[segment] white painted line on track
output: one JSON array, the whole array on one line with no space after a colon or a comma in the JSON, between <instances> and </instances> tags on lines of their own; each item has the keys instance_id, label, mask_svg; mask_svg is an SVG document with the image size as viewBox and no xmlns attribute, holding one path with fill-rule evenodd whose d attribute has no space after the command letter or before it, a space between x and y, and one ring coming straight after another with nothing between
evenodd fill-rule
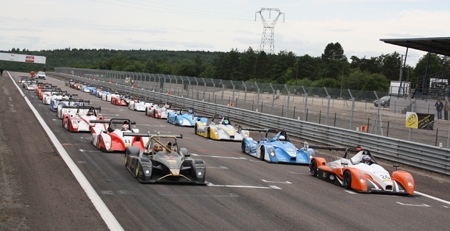
<instances>
[{"instance_id":1,"label":"white painted line on track","mask_svg":"<svg viewBox=\"0 0 450 231\"><path fill-rule=\"evenodd\" d=\"M159 195L167 197L214 197L231 198L235 198L240 196L238 195L233 193L225 194L189 194L171 194L159 193Z\"/></svg>"},{"instance_id":2,"label":"white painted line on track","mask_svg":"<svg viewBox=\"0 0 450 231\"><path fill-rule=\"evenodd\" d=\"M208 183L207 186L213 187L217 187L234 188L240 188L257 189L282 189L276 186L272 186L272 185L268 187L264 186L259 186L241 185L216 185L212 183Z\"/></svg>"},{"instance_id":3,"label":"white painted line on track","mask_svg":"<svg viewBox=\"0 0 450 231\"><path fill-rule=\"evenodd\" d=\"M214 167L207 166L207 169L229 169L229 168L224 166Z\"/></svg>"},{"instance_id":4,"label":"white painted line on track","mask_svg":"<svg viewBox=\"0 0 450 231\"><path fill-rule=\"evenodd\" d=\"M84 190L103 219L110 230L116 230L120 231L124 230L123 228L100 197L84 175L74 162L70 157L59 141L40 115L17 84L12 77L9 72L7 72L9 76L32 111L41 125L44 129L57 150L62 158L65 162L81 186Z\"/></svg>"},{"instance_id":5,"label":"white painted line on track","mask_svg":"<svg viewBox=\"0 0 450 231\"><path fill-rule=\"evenodd\" d=\"M404 206L408 206L421 207L432 207L426 204L406 204L399 202L396 203Z\"/></svg>"},{"instance_id":6,"label":"white painted line on track","mask_svg":"<svg viewBox=\"0 0 450 231\"><path fill-rule=\"evenodd\" d=\"M192 153L190 154L193 156L207 157L214 158L218 158L231 159L235 159L244 160L248 158L242 157L236 157L220 156L215 156L207 155L203 155Z\"/></svg>"},{"instance_id":7,"label":"white painted line on track","mask_svg":"<svg viewBox=\"0 0 450 231\"><path fill-rule=\"evenodd\" d=\"M79 149L80 152L91 153L97 152L101 152L102 151L96 150L91 150Z\"/></svg>"},{"instance_id":8,"label":"white painted line on track","mask_svg":"<svg viewBox=\"0 0 450 231\"><path fill-rule=\"evenodd\" d=\"M346 192L350 194L358 194L356 192L348 190L343 190Z\"/></svg>"},{"instance_id":9,"label":"white painted line on track","mask_svg":"<svg viewBox=\"0 0 450 231\"><path fill-rule=\"evenodd\" d=\"M450 201L448 201L435 197L416 191L413 193L415 194L429 198L443 203L450 204Z\"/></svg>"},{"instance_id":10,"label":"white painted line on track","mask_svg":"<svg viewBox=\"0 0 450 231\"><path fill-rule=\"evenodd\" d=\"M287 184L293 184L291 182L287 181L268 181L264 179L262 179L263 182L268 183L272 183Z\"/></svg>"}]
</instances>

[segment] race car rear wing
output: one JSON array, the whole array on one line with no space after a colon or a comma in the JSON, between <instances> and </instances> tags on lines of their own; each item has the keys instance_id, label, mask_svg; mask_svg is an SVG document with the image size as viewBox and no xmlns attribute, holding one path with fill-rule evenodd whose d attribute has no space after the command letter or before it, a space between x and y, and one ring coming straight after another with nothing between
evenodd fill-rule
<instances>
[{"instance_id":1,"label":"race car rear wing","mask_svg":"<svg viewBox=\"0 0 450 231\"><path fill-rule=\"evenodd\" d=\"M68 100L69 104L67 105L61 107L64 108L76 108L91 107L89 106L84 105L85 104L90 104L90 101L89 100L75 99L70 99ZM70 103L73 103L71 102L76 103L82 103L84 104L81 106L77 105L72 105L71 107ZM101 107L99 107L99 111L101 111Z\"/></svg>"}]
</instances>

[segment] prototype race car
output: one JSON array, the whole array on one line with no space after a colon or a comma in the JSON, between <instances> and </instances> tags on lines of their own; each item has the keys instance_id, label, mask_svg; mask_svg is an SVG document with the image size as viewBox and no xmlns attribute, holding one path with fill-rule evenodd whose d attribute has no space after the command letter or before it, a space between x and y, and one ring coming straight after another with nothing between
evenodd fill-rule
<instances>
[{"instance_id":1,"label":"prototype race car","mask_svg":"<svg viewBox=\"0 0 450 231\"><path fill-rule=\"evenodd\" d=\"M64 114L70 114L71 116L75 116L77 112L79 107L87 106L90 102L89 100L77 99L70 98L68 101L61 101L58 105L57 110L57 114L58 118L62 119Z\"/></svg>"},{"instance_id":2,"label":"prototype race car","mask_svg":"<svg viewBox=\"0 0 450 231\"><path fill-rule=\"evenodd\" d=\"M117 105L120 106L128 106L128 104L130 100L129 96L127 94L125 95L121 95L111 96L111 104Z\"/></svg>"},{"instance_id":3,"label":"prototype race car","mask_svg":"<svg viewBox=\"0 0 450 231\"><path fill-rule=\"evenodd\" d=\"M46 105L50 105L51 100L59 97L59 95L66 94L67 94L67 91L62 91L59 89L54 91L48 92L46 92L43 96L42 102Z\"/></svg>"},{"instance_id":4,"label":"prototype race car","mask_svg":"<svg viewBox=\"0 0 450 231\"><path fill-rule=\"evenodd\" d=\"M58 111L59 105L68 105L70 98L71 100L73 96L79 96L76 94L70 94L68 95L64 92L60 94L55 94L50 100L50 110L55 112Z\"/></svg>"},{"instance_id":5,"label":"prototype race car","mask_svg":"<svg viewBox=\"0 0 450 231\"><path fill-rule=\"evenodd\" d=\"M152 105L154 104L147 100L149 99L140 98L138 99L130 100L128 105L128 109L132 110L137 111L145 112L147 107Z\"/></svg>"},{"instance_id":6,"label":"prototype race car","mask_svg":"<svg viewBox=\"0 0 450 231\"><path fill-rule=\"evenodd\" d=\"M167 122L169 123L180 126L185 126L194 127L195 123L198 119L198 117L194 115L194 110L193 108L183 109L183 108L176 112L174 111L168 111Z\"/></svg>"},{"instance_id":7,"label":"prototype race car","mask_svg":"<svg viewBox=\"0 0 450 231\"><path fill-rule=\"evenodd\" d=\"M127 147L125 154L125 165L129 172L141 183L176 183L187 184L206 185L205 177L206 169L206 165L204 161L199 159L192 159L189 154L186 148L181 148L179 147L177 138L182 138L182 135L178 135L144 134L124 133L125 136L130 135L145 137L149 137L144 150L141 150L137 147Z\"/></svg>"},{"instance_id":8,"label":"prototype race car","mask_svg":"<svg viewBox=\"0 0 450 231\"><path fill-rule=\"evenodd\" d=\"M311 175L332 183L343 186L347 189L351 189L358 192L377 193L387 193L407 195L414 195L415 183L411 174L405 171L397 170L391 174L376 162L370 151L366 149L362 149L359 147L346 149L343 157L334 161L328 163L324 158L314 157L311 161L309 167Z\"/></svg>"},{"instance_id":9,"label":"prototype race car","mask_svg":"<svg viewBox=\"0 0 450 231\"><path fill-rule=\"evenodd\" d=\"M205 117L199 118L194 127L194 133L209 139L218 140L236 141L241 142L243 138L249 136L249 131L245 130L239 130L232 125L229 117L225 116L220 118L212 117L211 121L208 125L208 118ZM214 120L219 119L217 123Z\"/></svg>"},{"instance_id":10,"label":"prototype race car","mask_svg":"<svg viewBox=\"0 0 450 231\"><path fill-rule=\"evenodd\" d=\"M311 159L315 156L314 149L310 148L307 142L304 142L304 146L299 149L297 148L291 143L286 131L278 129L269 129L247 128L238 128L250 131L258 131L260 134L264 132L264 137L258 141L257 141L250 137L244 137L241 143L242 152L268 162L279 163L304 164L309 164Z\"/></svg>"},{"instance_id":11,"label":"prototype race car","mask_svg":"<svg viewBox=\"0 0 450 231\"><path fill-rule=\"evenodd\" d=\"M63 114L62 122L62 126L66 129L72 132L90 132L92 127L106 128L104 123L93 123L89 121L96 120L103 121L103 117L100 113L101 109L100 107L96 108L92 106L84 106L78 108L76 114L72 115L71 113L67 113Z\"/></svg>"},{"instance_id":12,"label":"prototype race car","mask_svg":"<svg viewBox=\"0 0 450 231\"><path fill-rule=\"evenodd\" d=\"M158 104L154 104L151 106L147 107L145 112L147 116L148 116L160 119L167 119L168 117L169 112L174 112L174 110L170 109L171 107L171 105L167 103L162 106L161 106Z\"/></svg>"},{"instance_id":13,"label":"prototype race car","mask_svg":"<svg viewBox=\"0 0 450 231\"><path fill-rule=\"evenodd\" d=\"M98 149L105 152L124 152L128 146L135 146L141 150L144 150L144 147L149 137L134 136L133 133L138 133L140 129L131 129L130 126L136 124L135 122L131 122L129 119L113 118L109 120L93 120L89 122L94 123L107 123L108 125L106 130L104 127L93 127L91 130L91 143ZM124 135L125 132L129 135Z\"/></svg>"}]
</instances>

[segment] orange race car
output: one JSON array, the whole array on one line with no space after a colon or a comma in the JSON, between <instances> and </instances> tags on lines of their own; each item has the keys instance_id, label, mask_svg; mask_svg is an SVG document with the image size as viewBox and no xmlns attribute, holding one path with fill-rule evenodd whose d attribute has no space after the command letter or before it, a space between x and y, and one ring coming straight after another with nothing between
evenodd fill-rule
<instances>
[{"instance_id":1,"label":"orange race car","mask_svg":"<svg viewBox=\"0 0 450 231\"><path fill-rule=\"evenodd\" d=\"M413 195L415 186L413 178L411 174L405 171L399 170L394 171L392 175L375 161L369 150L359 148L359 146L355 148L347 148L343 157L337 160L327 163L324 158L317 157L313 157L309 165L311 175L332 183L360 192L385 193L408 195Z\"/></svg>"}]
</instances>

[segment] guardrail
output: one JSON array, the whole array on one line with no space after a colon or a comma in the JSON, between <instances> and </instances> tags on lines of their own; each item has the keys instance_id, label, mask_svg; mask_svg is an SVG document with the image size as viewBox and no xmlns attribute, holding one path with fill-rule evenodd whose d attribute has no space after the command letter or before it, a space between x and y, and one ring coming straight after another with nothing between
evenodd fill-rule
<instances>
[{"instance_id":1,"label":"guardrail","mask_svg":"<svg viewBox=\"0 0 450 231\"><path fill-rule=\"evenodd\" d=\"M277 116L229 106L216 104L168 94L116 84L65 74L54 73L54 75L68 79L72 79L125 92L129 92L134 95L156 100L161 101L170 102L185 107L191 107L209 114L215 114L230 115L235 121L257 127L275 127L285 129L291 136L326 144L347 147L360 145L371 150L376 157L443 174L450 175L450 151L449 149L382 136L319 124Z\"/></svg>"}]
</instances>

